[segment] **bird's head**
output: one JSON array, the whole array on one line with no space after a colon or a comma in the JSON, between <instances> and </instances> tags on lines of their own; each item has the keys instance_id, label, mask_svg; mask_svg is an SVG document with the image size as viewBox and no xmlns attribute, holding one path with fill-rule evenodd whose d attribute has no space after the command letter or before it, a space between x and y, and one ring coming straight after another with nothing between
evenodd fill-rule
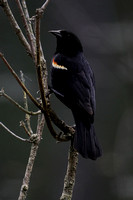
<instances>
[{"instance_id":1,"label":"bird's head","mask_svg":"<svg viewBox=\"0 0 133 200\"><path fill-rule=\"evenodd\" d=\"M77 55L78 53L83 51L83 49L80 41L76 35L72 33L65 30L51 30L53 31L48 31L51 33L56 36L57 40L57 42L56 53L60 53L64 55L72 57Z\"/></svg>"}]
</instances>

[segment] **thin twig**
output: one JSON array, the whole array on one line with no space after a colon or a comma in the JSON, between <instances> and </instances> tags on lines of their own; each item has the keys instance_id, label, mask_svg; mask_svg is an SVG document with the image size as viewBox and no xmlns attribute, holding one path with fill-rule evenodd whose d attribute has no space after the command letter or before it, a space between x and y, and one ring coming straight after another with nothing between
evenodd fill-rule
<instances>
[{"instance_id":1,"label":"thin twig","mask_svg":"<svg viewBox=\"0 0 133 200\"><path fill-rule=\"evenodd\" d=\"M31 127L30 118L31 116L30 115L26 113L25 116L26 121L28 129L28 132L30 132L30 135L34 133L33 132ZM27 95L25 91L23 91L24 96L23 94L24 103L24 107L27 111L28 109L28 104ZM21 80L24 85L25 85L25 81L24 76L22 71L20 71Z\"/></svg>"},{"instance_id":2,"label":"thin twig","mask_svg":"<svg viewBox=\"0 0 133 200\"><path fill-rule=\"evenodd\" d=\"M76 172L78 161L78 154L76 150L71 146L70 147L68 155L68 163L67 170L64 181L64 186L62 194L60 198L60 200L71 200L72 198L73 191L75 182Z\"/></svg>"},{"instance_id":3,"label":"thin twig","mask_svg":"<svg viewBox=\"0 0 133 200\"><path fill-rule=\"evenodd\" d=\"M26 132L28 136L31 136L31 132L29 131L28 130L24 122L25 121L20 121L20 126L23 127L24 131Z\"/></svg>"},{"instance_id":4,"label":"thin twig","mask_svg":"<svg viewBox=\"0 0 133 200\"><path fill-rule=\"evenodd\" d=\"M2 88L0 91L0 96L2 96L6 98L7 99L17 107L21 110L29 115L37 115L41 113L41 111L40 110L36 112L30 111L29 111L24 108L10 97L9 94L8 96Z\"/></svg>"},{"instance_id":5,"label":"thin twig","mask_svg":"<svg viewBox=\"0 0 133 200\"><path fill-rule=\"evenodd\" d=\"M29 187L29 184L32 171L34 163L37 153L40 141L41 141L43 129L45 121L44 117L42 114L41 122L39 126L38 125L37 135L36 133L37 137L34 143L32 143L31 148L30 154L28 162L26 169L25 174L21 188L20 193L18 199L19 200L25 200L26 198Z\"/></svg>"},{"instance_id":6,"label":"thin twig","mask_svg":"<svg viewBox=\"0 0 133 200\"><path fill-rule=\"evenodd\" d=\"M7 1L8 0L0 0L0 5L3 9L9 20L9 21L15 32L22 44L25 48L28 54L31 56L31 50L30 46L25 37L16 20L14 17L14 16Z\"/></svg>"},{"instance_id":7,"label":"thin twig","mask_svg":"<svg viewBox=\"0 0 133 200\"><path fill-rule=\"evenodd\" d=\"M39 8L36 10L39 10L40 19L43 15L45 10L48 5L48 4L50 1L51 0L46 0L44 4ZM35 20L35 17L37 16L32 16L31 19L34 20Z\"/></svg>"},{"instance_id":8,"label":"thin twig","mask_svg":"<svg viewBox=\"0 0 133 200\"><path fill-rule=\"evenodd\" d=\"M26 142L30 140L27 139L23 139L25 138L20 137L7 128L2 122L0 122L0 126L1 126L9 133L16 138L20 140Z\"/></svg>"}]
</instances>

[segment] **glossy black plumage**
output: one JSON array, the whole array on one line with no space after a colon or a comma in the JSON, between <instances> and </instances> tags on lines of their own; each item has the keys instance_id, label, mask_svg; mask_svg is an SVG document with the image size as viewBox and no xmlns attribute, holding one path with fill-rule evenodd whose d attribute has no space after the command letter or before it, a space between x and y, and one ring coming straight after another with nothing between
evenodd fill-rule
<instances>
[{"instance_id":1,"label":"glossy black plumage","mask_svg":"<svg viewBox=\"0 0 133 200\"><path fill-rule=\"evenodd\" d=\"M75 120L76 126L76 132L74 138L74 147L82 156L86 158L90 158L95 160L97 157L101 156L101 149L98 142L96 137L93 122L94 124L94 118L96 106L95 97L95 84L93 72L88 62L83 53L83 49L79 39L72 33L64 30L57 31L49 31L56 36L57 40L57 48L52 60L51 75L51 81L53 90L55 94L60 100L64 104L71 109Z\"/></svg>"}]
</instances>

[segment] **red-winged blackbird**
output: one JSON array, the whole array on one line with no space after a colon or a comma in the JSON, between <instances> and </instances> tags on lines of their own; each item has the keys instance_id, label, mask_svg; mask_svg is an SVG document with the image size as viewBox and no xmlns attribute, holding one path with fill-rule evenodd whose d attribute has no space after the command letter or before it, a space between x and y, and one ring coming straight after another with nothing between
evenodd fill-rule
<instances>
[{"instance_id":1,"label":"red-winged blackbird","mask_svg":"<svg viewBox=\"0 0 133 200\"><path fill-rule=\"evenodd\" d=\"M86 58L83 53L83 49L80 40L73 33L63 30L59 30L55 31L48 31L56 36L57 40L57 44L56 51L53 57L52 62L51 77L52 89L55 94L59 100L65 104L69 108L70 108L73 114L76 125L76 132L74 138L73 144L75 149L85 158L89 158L94 160L101 155L101 149L98 142L96 137L93 122L94 124L94 116L96 107L95 96L95 84L94 75L92 70Z\"/></svg>"}]
</instances>

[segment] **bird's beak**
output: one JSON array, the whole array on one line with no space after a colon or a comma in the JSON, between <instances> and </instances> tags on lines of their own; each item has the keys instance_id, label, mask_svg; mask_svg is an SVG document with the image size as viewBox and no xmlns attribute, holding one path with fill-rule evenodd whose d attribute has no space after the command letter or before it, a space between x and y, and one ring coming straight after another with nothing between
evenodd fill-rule
<instances>
[{"instance_id":1,"label":"bird's beak","mask_svg":"<svg viewBox=\"0 0 133 200\"><path fill-rule=\"evenodd\" d=\"M57 37L62 37L61 32L60 30L51 30L47 32L51 33Z\"/></svg>"}]
</instances>

